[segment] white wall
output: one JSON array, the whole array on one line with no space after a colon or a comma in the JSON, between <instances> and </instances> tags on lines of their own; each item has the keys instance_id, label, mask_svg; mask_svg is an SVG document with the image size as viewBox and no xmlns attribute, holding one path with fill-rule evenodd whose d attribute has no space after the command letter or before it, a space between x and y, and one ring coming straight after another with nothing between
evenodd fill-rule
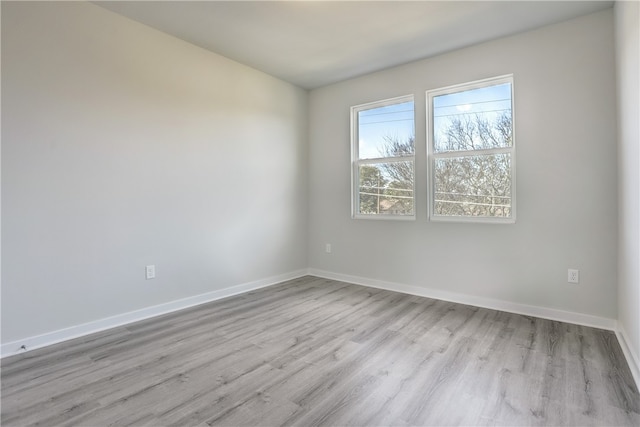
<instances>
[{"instance_id":1,"label":"white wall","mask_svg":"<svg viewBox=\"0 0 640 427\"><path fill-rule=\"evenodd\" d=\"M611 10L318 89L310 93L87 3L2 3L2 344L258 280L304 269L396 282L435 292L449 292L620 320L638 353L638 267L637 263L638 237L638 139L631 113L619 126L632 136L622 140L622 150L636 151L622 170L620 246L617 230L615 83L613 14ZM424 91L429 89L507 73L515 74L518 222L512 225L430 223L426 218L425 121ZM418 220L411 222L350 220L349 106L410 93L416 94ZM625 80L618 90L631 92L638 51L618 29L617 52L637 50L617 60ZM580 268L581 284L566 284L566 268ZM159 278L147 282L143 277L145 264L156 264ZM638 109L638 101L622 96L620 105ZM333 254L324 254L324 243L333 243ZM629 22L627 17L616 10L616 22ZM620 297L615 293L618 271L621 283ZM637 30L637 20L623 27Z\"/></svg>"},{"instance_id":2,"label":"white wall","mask_svg":"<svg viewBox=\"0 0 640 427\"><path fill-rule=\"evenodd\" d=\"M618 314L619 327L635 365L636 380L640 382L640 206L640 50L640 2L624 1L615 3L617 90L619 157L619 269Z\"/></svg>"},{"instance_id":3,"label":"white wall","mask_svg":"<svg viewBox=\"0 0 640 427\"><path fill-rule=\"evenodd\" d=\"M286 274L306 267L306 230L307 92L274 78L84 2L2 3L2 342L5 343L261 279ZM144 265L156 264L157 279L145 281Z\"/></svg>"},{"instance_id":4,"label":"white wall","mask_svg":"<svg viewBox=\"0 0 640 427\"><path fill-rule=\"evenodd\" d=\"M613 13L611 9L552 26L483 44L314 90L310 94L310 144L309 267L322 272L370 279L450 293L589 315L611 320L616 318L617 248L616 133ZM428 222L426 210L425 90L510 73L514 74L517 159L517 223L513 225L468 224ZM350 218L350 174L349 107L356 104L415 93L416 117L417 221L354 220ZM580 284L567 284L567 268L580 269ZM333 253L324 253L325 243L333 243Z\"/></svg>"}]
</instances>

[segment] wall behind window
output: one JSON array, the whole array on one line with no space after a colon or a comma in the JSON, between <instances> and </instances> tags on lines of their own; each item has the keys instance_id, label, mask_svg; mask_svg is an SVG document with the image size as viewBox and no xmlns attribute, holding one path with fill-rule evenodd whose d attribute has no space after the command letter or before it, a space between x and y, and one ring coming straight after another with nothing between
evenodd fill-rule
<instances>
[{"instance_id":1,"label":"wall behind window","mask_svg":"<svg viewBox=\"0 0 640 427\"><path fill-rule=\"evenodd\" d=\"M306 268L306 224L307 92L291 85L85 2L4 3L2 12L2 340L6 342ZM144 281L144 265L156 264L157 279Z\"/></svg>"},{"instance_id":2,"label":"wall behind window","mask_svg":"<svg viewBox=\"0 0 640 427\"><path fill-rule=\"evenodd\" d=\"M612 9L522 34L490 42L314 90L310 95L310 142L309 267L335 273L593 315L611 319L616 317L616 265L617 225L615 86L613 22ZM506 74L514 73L518 217L516 225L501 225L428 222L427 215L425 140L425 90ZM413 222L352 220L350 216L349 106L412 93L416 95L416 170L417 220ZM567 284L567 268L580 269L580 284ZM324 253L324 243L332 243L332 254Z\"/></svg>"}]
</instances>

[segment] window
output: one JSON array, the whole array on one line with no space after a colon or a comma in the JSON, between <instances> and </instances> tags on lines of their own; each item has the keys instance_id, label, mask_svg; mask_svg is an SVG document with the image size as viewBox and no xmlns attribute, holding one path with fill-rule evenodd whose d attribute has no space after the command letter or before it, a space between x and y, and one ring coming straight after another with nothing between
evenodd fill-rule
<instances>
[{"instance_id":1,"label":"window","mask_svg":"<svg viewBox=\"0 0 640 427\"><path fill-rule=\"evenodd\" d=\"M430 174L430 219L437 220L500 222L515 222L515 151L513 125L513 80L512 75L434 90L427 92L428 126L428 151Z\"/></svg>"},{"instance_id":2,"label":"window","mask_svg":"<svg viewBox=\"0 0 640 427\"><path fill-rule=\"evenodd\" d=\"M354 218L386 218L409 219L415 218L414 194L414 142L415 138L414 117L414 101L412 95L351 107L352 141L352 214Z\"/></svg>"}]
</instances>

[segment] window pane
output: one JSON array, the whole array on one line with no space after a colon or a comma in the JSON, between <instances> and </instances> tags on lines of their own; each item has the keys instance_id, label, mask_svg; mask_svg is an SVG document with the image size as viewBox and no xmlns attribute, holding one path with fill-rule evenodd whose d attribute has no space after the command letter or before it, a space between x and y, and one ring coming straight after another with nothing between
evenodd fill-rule
<instances>
[{"instance_id":1,"label":"window pane","mask_svg":"<svg viewBox=\"0 0 640 427\"><path fill-rule=\"evenodd\" d=\"M410 101L391 105L369 109L358 112L358 143L359 159L366 159L414 155L414 102Z\"/></svg>"},{"instance_id":2,"label":"window pane","mask_svg":"<svg viewBox=\"0 0 640 427\"><path fill-rule=\"evenodd\" d=\"M413 179L414 173L414 166L412 161L401 161L363 165L359 166L359 214L402 215L413 215L414 208L413 193L414 183Z\"/></svg>"},{"instance_id":3,"label":"window pane","mask_svg":"<svg viewBox=\"0 0 640 427\"><path fill-rule=\"evenodd\" d=\"M510 147L512 143L511 83L495 85L433 97L433 130L434 152L475 150Z\"/></svg>"},{"instance_id":4,"label":"window pane","mask_svg":"<svg viewBox=\"0 0 640 427\"><path fill-rule=\"evenodd\" d=\"M511 217L511 180L510 176L511 162L511 154L507 153L490 155L447 158L442 158L434 160L434 181L435 185L434 200L434 215L477 217Z\"/></svg>"}]
</instances>

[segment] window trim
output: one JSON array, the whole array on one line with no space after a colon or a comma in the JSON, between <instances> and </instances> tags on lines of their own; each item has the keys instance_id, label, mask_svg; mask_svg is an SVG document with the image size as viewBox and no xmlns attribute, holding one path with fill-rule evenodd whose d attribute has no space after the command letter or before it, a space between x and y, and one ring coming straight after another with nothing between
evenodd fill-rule
<instances>
[{"instance_id":1,"label":"window trim","mask_svg":"<svg viewBox=\"0 0 640 427\"><path fill-rule=\"evenodd\" d=\"M426 105L426 142L428 189L427 205L428 219L435 222L450 222L504 224L512 224L516 222L516 168L515 105L515 88L513 74L508 74L460 84L452 85L426 91L425 101ZM433 122L433 97L496 85L509 83L511 87L511 113L512 145L508 147L478 150L457 151L434 153ZM435 202L435 168L434 164L436 159L471 156L474 151L478 155L488 155L502 153L510 153L511 201L511 217L485 217L441 215L434 214Z\"/></svg>"},{"instance_id":2,"label":"window trim","mask_svg":"<svg viewBox=\"0 0 640 427\"><path fill-rule=\"evenodd\" d=\"M415 138L415 98L414 94L405 95L366 103L353 106L350 109L351 145L351 219L390 220L411 221L416 219L416 188L415 177L416 173ZM413 119L414 131L414 152L412 156L383 157L377 158L359 159L359 112L370 109L385 107L410 101L414 102L414 115ZM386 214L363 214L359 213L359 168L361 165L391 162L400 162L402 161L411 161L413 165L414 180L413 181L413 215Z\"/></svg>"}]
</instances>

